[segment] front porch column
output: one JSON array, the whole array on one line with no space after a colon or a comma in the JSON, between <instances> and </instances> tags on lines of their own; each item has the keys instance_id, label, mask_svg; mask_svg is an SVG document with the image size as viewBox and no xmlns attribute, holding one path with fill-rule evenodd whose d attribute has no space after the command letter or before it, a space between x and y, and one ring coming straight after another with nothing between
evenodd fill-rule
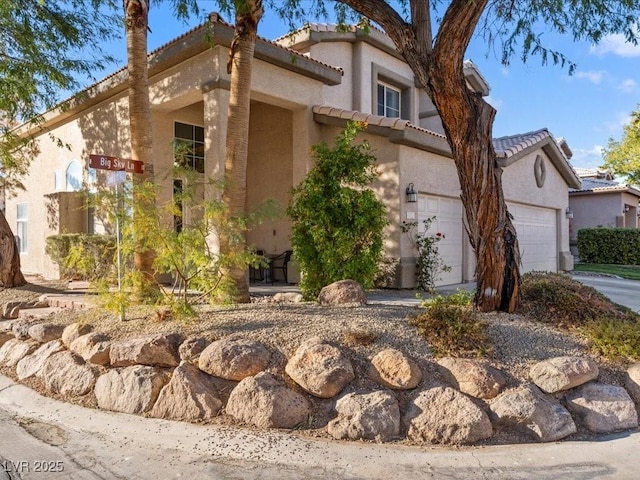
<instances>
[{"instance_id":1,"label":"front porch column","mask_svg":"<svg viewBox=\"0 0 640 480\"><path fill-rule=\"evenodd\" d=\"M210 90L203 88L205 148L204 155L204 176L205 180L204 193L205 200L220 199L222 191L210 182L223 181L225 166L227 122L227 116L229 101L229 90L224 88L214 88ZM214 252L219 251L219 244L217 236L211 234L208 241Z\"/></svg>"}]
</instances>

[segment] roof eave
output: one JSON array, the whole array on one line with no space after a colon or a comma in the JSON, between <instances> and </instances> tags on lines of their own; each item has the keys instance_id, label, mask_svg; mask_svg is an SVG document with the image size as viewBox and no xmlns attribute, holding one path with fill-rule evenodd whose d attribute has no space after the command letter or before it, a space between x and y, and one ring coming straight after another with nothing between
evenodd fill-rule
<instances>
[{"instance_id":1,"label":"roof eave","mask_svg":"<svg viewBox=\"0 0 640 480\"><path fill-rule=\"evenodd\" d=\"M509 155L505 154L497 155L497 161L499 166L506 167L512 164L539 149L543 150L566 182L569 188L581 189L581 180L569 164L553 137L548 136L538 142L533 143L513 154Z\"/></svg>"}]
</instances>

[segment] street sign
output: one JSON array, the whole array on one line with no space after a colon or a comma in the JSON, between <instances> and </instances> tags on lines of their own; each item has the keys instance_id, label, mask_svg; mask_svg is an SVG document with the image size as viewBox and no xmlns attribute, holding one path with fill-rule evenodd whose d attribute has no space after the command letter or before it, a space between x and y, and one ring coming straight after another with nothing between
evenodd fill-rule
<instances>
[{"instance_id":1,"label":"street sign","mask_svg":"<svg viewBox=\"0 0 640 480\"><path fill-rule=\"evenodd\" d=\"M90 160L89 165L92 168L114 171L122 171L140 174L144 173L144 162L136 160L122 158L104 155L90 154L89 156Z\"/></svg>"}]
</instances>

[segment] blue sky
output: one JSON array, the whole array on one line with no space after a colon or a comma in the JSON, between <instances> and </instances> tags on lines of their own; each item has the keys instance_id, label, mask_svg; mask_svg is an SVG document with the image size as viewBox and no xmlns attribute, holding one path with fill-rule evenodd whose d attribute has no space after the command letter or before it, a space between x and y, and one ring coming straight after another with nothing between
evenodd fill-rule
<instances>
[{"instance_id":1,"label":"blue sky","mask_svg":"<svg viewBox=\"0 0 640 480\"><path fill-rule=\"evenodd\" d=\"M575 167L596 168L603 161L599 150L607 145L609 138L621 139L623 125L629 120L630 114L640 102L640 47L625 43L620 36L607 37L596 47L585 42L574 43L571 38L547 33L542 36L549 46L560 51L578 66L575 73L569 77L568 68L550 64L542 67L540 57L530 57L525 65L517 56L507 68L501 65L498 54L487 51L487 46L481 37L474 38L465 57L476 63L492 88L488 101L498 110L494 127L494 137L517 134L546 128L556 137L564 137L574 154L571 162ZM202 18L194 18L187 24L174 20L167 6L150 9L149 49L153 50L200 23ZM287 33L288 27L268 10L259 27L259 35L271 39ZM126 54L125 41L121 40L110 46L109 50L125 64ZM198 2L203 11L215 11L216 1L202 0Z\"/></svg>"}]
</instances>

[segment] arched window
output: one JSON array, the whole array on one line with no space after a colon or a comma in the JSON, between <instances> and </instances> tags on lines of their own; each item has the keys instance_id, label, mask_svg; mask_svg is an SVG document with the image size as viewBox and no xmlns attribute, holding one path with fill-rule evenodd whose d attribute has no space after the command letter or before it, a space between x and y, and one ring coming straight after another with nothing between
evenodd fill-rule
<instances>
[{"instance_id":1,"label":"arched window","mask_svg":"<svg viewBox=\"0 0 640 480\"><path fill-rule=\"evenodd\" d=\"M66 191L78 191L82 189L83 181L83 169L81 164L76 160L72 160L69 164L66 171Z\"/></svg>"}]
</instances>

